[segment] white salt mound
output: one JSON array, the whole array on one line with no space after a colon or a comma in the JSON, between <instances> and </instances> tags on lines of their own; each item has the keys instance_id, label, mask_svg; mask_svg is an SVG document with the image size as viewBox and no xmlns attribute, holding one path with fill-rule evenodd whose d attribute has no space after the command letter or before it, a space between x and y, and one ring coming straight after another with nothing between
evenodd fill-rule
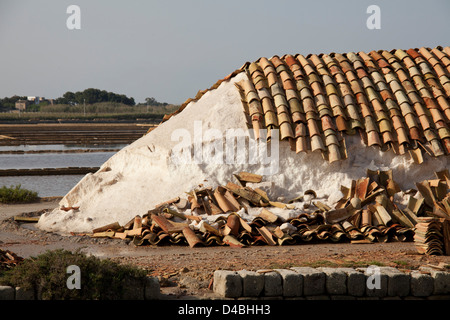
<instances>
[{"instance_id":1,"label":"white salt mound","mask_svg":"<svg viewBox=\"0 0 450 320\"><path fill-rule=\"evenodd\" d=\"M228 129L245 129L241 132L247 139L251 130L247 129L239 92L233 84L247 76L242 72L227 82L223 82L217 89L209 91L200 100L191 102L180 114L172 117L152 131L120 151L103 164L98 172L86 175L60 202L61 207L79 207L79 210L64 211L57 209L41 216L37 227L43 230L58 232L62 234L72 232L90 232L95 228L118 221L122 226L136 215L143 215L160 203L178 196L185 197L185 193L201 185L215 187L234 180L233 174L242 171L264 174L268 165L260 164L212 163L206 159L200 163L176 164L171 156L174 149L181 141L178 135L172 139L172 134L182 129L192 137L191 145L193 151L195 127L201 120L201 129L204 134L209 129L217 129L222 135L222 139L203 139L203 150L222 142ZM407 156L396 156L392 151L384 152L364 146L358 137L348 136L346 140L348 159L330 164L319 153L297 154L290 150L289 143L285 141L279 142L279 169L277 173L264 176L265 186L271 200L280 197L291 199L312 188L327 204L332 205L341 197L340 185L349 186L352 180L365 177L367 169L378 170L393 169L395 180L403 190L414 188L414 183L433 177L433 173L448 167L448 157L426 160L426 165L417 165Z\"/></svg>"}]
</instances>

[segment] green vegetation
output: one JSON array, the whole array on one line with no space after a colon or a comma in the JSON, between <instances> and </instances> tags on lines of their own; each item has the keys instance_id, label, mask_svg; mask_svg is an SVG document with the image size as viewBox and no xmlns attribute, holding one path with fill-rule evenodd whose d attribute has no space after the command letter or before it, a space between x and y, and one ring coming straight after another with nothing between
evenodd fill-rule
<instances>
[{"instance_id":1,"label":"green vegetation","mask_svg":"<svg viewBox=\"0 0 450 320\"><path fill-rule=\"evenodd\" d=\"M6 111L15 109L15 103L19 100L27 100L27 97L25 96L21 96L15 95L11 97L6 97L2 99L0 99L0 113L1 111L5 112Z\"/></svg>"},{"instance_id":2,"label":"green vegetation","mask_svg":"<svg viewBox=\"0 0 450 320\"><path fill-rule=\"evenodd\" d=\"M38 193L36 192L21 188L21 185L14 186L8 187L4 186L0 188L0 203L25 203L32 202L36 201L38 197Z\"/></svg>"},{"instance_id":3,"label":"green vegetation","mask_svg":"<svg viewBox=\"0 0 450 320\"><path fill-rule=\"evenodd\" d=\"M90 105L66 105L62 104L56 105L51 105L47 104L39 107L39 111L32 112L31 109L27 109L27 112L15 113L0 113L0 120L7 121L30 120L67 120L71 119L88 120L102 119L103 120L128 120L145 119L157 121L161 121L163 116L172 113L180 107L176 105L158 106L149 106L143 105L129 106L118 103L103 102ZM31 106L36 109L37 106Z\"/></svg>"},{"instance_id":4,"label":"green vegetation","mask_svg":"<svg viewBox=\"0 0 450 320\"><path fill-rule=\"evenodd\" d=\"M40 294L43 300L116 300L121 298L124 288L124 284L128 281L138 281L143 284L147 273L143 270L132 266L118 264L109 260L102 260L96 257L86 255L78 251L74 252L60 249L58 250L48 251L36 257L26 259L16 267L1 274L0 275L0 284L23 288L26 290L34 290L34 292ZM80 269L80 289L68 289L67 282L72 273L67 273L68 266L78 266Z\"/></svg>"},{"instance_id":5,"label":"green vegetation","mask_svg":"<svg viewBox=\"0 0 450 320\"><path fill-rule=\"evenodd\" d=\"M92 88L88 88L83 91L79 91L74 93L69 91L64 93L62 97L56 99L56 104L68 104L72 105L81 104L90 104L102 102L107 102L120 103L131 106L135 105L135 101L134 98L130 98L125 95Z\"/></svg>"},{"instance_id":6,"label":"green vegetation","mask_svg":"<svg viewBox=\"0 0 450 320\"><path fill-rule=\"evenodd\" d=\"M145 102L136 104L134 99L124 95L97 89L91 88L73 93L68 91L61 97L51 100L43 100L36 104L32 102L27 105L25 111L18 112L15 107L15 103L19 100L27 100L27 96L18 96L6 97L0 100L0 120L6 121L27 120L45 120L72 119L89 120L100 119L123 120L149 119L154 120L161 120L163 115L171 113L178 109L179 105L174 105L163 102L159 102L153 97L145 99Z\"/></svg>"},{"instance_id":7,"label":"green vegetation","mask_svg":"<svg viewBox=\"0 0 450 320\"><path fill-rule=\"evenodd\" d=\"M57 113L64 114L84 114L84 113L92 115L121 114L144 114L163 115L175 111L179 106L172 105L162 106L148 106L144 105L130 106L120 103L103 102L87 105L69 105L65 104L47 105L41 107L39 111L41 113L53 114Z\"/></svg>"}]
</instances>

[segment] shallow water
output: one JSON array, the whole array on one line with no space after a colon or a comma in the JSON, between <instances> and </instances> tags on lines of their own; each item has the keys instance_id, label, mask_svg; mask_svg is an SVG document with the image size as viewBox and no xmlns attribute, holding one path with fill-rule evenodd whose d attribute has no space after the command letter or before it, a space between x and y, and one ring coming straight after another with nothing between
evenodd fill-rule
<instances>
[{"instance_id":1,"label":"shallow water","mask_svg":"<svg viewBox=\"0 0 450 320\"><path fill-rule=\"evenodd\" d=\"M21 169L44 168L82 167L96 167L101 165L112 156L116 152L97 152L93 153L51 153L29 154L0 154L0 169Z\"/></svg>"},{"instance_id":2,"label":"shallow water","mask_svg":"<svg viewBox=\"0 0 450 320\"><path fill-rule=\"evenodd\" d=\"M117 152L113 151L111 152L68 153L49 153L27 154L0 154L0 170L5 169L21 169L44 168L81 167L99 167ZM57 175L53 176L28 176L0 177L0 187L5 186L15 186L20 184L22 187L37 192L40 197L59 196L65 196L83 177L83 175ZM32 145L23 145L21 146L7 146L0 147L0 151L12 151L19 150L23 151L36 150L57 150L80 149L107 149L105 148L118 149L126 145Z\"/></svg>"}]
</instances>

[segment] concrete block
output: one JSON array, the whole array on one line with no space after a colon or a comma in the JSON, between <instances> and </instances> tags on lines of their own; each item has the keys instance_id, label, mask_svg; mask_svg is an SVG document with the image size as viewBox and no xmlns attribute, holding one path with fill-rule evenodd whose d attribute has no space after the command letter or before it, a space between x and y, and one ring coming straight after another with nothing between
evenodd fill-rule
<instances>
[{"instance_id":1,"label":"concrete block","mask_svg":"<svg viewBox=\"0 0 450 320\"><path fill-rule=\"evenodd\" d=\"M242 280L243 297L257 297L261 295L263 291L264 287L264 281L265 279L263 274L252 271L242 270L237 272L241 276Z\"/></svg>"},{"instance_id":2,"label":"concrete block","mask_svg":"<svg viewBox=\"0 0 450 320\"><path fill-rule=\"evenodd\" d=\"M429 267L420 267L419 269L423 271L429 272L434 281L434 290L433 294L436 295L443 295L450 294L450 272L439 271Z\"/></svg>"},{"instance_id":3,"label":"concrete block","mask_svg":"<svg viewBox=\"0 0 450 320\"><path fill-rule=\"evenodd\" d=\"M15 290L13 287L7 286L0 286L0 300L14 300L15 298Z\"/></svg>"},{"instance_id":4,"label":"concrete block","mask_svg":"<svg viewBox=\"0 0 450 320\"><path fill-rule=\"evenodd\" d=\"M362 273L352 268L337 268L337 270L339 270L347 274L347 279L346 286L348 295L357 297L362 296L365 294L366 290L366 276Z\"/></svg>"},{"instance_id":5,"label":"concrete block","mask_svg":"<svg viewBox=\"0 0 450 320\"><path fill-rule=\"evenodd\" d=\"M160 297L160 284L157 277L147 277L146 280L145 284L144 299L147 300L158 300Z\"/></svg>"},{"instance_id":6,"label":"concrete block","mask_svg":"<svg viewBox=\"0 0 450 320\"><path fill-rule=\"evenodd\" d=\"M279 273L282 279L283 289L283 297L299 297L303 295L303 276L295 271L287 269L275 269L275 271Z\"/></svg>"},{"instance_id":7,"label":"concrete block","mask_svg":"<svg viewBox=\"0 0 450 320\"><path fill-rule=\"evenodd\" d=\"M325 284L326 278L325 273L319 270L309 267L294 267L290 268L303 276L303 293L305 296L320 295L325 294Z\"/></svg>"},{"instance_id":8,"label":"concrete block","mask_svg":"<svg viewBox=\"0 0 450 320\"><path fill-rule=\"evenodd\" d=\"M391 267L380 267L382 273L386 274L388 277L388 284L387 295L392 297L395 296L404 297L409 295L410 291L410 275L402 272L395 268Z\"/></svg>"},{"instance_id":9,"label":"concrete block","mask_svg":"<svg viewBox=\"0 0 450 320\"><path fill-rule=\"evenodd\" d=\"M347 284L346 286L347 278L347 274L342 271L336 268L328 268L324 267L322 268L317 268L317 270L324 272L326 276L325 286L327 294L334 295L343 295L347 293Z\"/></svg>"},{"instance_id":10,"label":"concrete block","mask_svg":"<svg viewBox=\"0 0 450 320\"><path fill-rule=\"evenodd\" d=\"M434 281L432 277L428 274L424 274L416 270L411 272L410 277L411 275L411 294L416 297L424 297L432 295L434 290Z\"/></svg>"},{"instance_id":11,"label":"concrete block","mask_svg":"<svg viewBox=\"0 0 450 320\"><path fill-rule=\"evenodd\" d=\"M264 276L264 296L269 297L283 296L283 282L282 278L280 274L276 272L267 272L263 274Z\"/></svg>"},{"instance_id":12,"label":"concrete block","mask_svg":"<svg viewBox=\"0 0 450 320\"><path fill-rule=\"evenodd\" d=\"M214 279L213 290L215 293L227 298L237 298L242 296L242 279L240 275L236 272L232 271L220 270L216 270L214 273Z\"/></svg>"},{"instance_id":13,"label":"concrete block","mask_svg":"<svg viewBox=\"0 0 450 320\"><path fill-rule=\"evenodd\" d=\"M20 287L16 287L15 290L15 300L34 300L35 296L34 291L32 290L24 290L24 289Z\"/></svg>"}]
</instances>

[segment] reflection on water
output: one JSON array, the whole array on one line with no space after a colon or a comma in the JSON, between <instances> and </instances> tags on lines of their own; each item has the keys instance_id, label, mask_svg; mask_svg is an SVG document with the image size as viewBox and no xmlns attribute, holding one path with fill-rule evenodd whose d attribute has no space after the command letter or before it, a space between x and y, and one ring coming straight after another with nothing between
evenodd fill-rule
<instances>
[{"instance_id":1,"label":"reflection on water","mask_svg":"<svg viewBox=\"0 0 450 320\"><path fill-rule=\"evenodd\" d=\"M6 177L0 177L0 186L15 186L20 184L22 188L38 192L38 197L62 196L66 195L83 177L83 175L57 175L53 176L28 176Z\"/></svg>"},{"instance_id":2,"label":"reflection on water","mask_svg":"<svg viewBox=\"0 0 450 320\"><path fill-rule=\"evenodd\" d=\"M21 169L44 168L78 167L96 167L102 164L115 154L115 152L100 152L96 153L69 153L65 154L54 153L32 154L0 154L0 169Z\"/></svg>"}]
</instances>

